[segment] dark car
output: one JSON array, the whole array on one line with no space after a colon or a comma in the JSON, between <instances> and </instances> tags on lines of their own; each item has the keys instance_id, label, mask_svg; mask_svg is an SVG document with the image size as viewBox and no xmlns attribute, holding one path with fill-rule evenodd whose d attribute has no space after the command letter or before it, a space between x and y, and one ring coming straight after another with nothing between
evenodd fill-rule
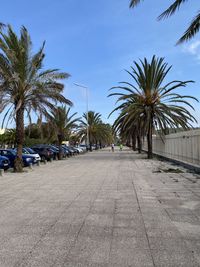
<instances>
[{"instance_id":1,"label":"dark car","mask_svg":"<svg viewBox=\"0 0 200 267\"><path fill-rule=\"evenodd\" d=\"M62 148L64 152L66 155L66 157L72 156L71 155L68 149L64 146L62 146Z\"/></svg>"},{"instance_id":2,"label":"dark car","mask_svg":"<svg viewBox=\"0 0 200 267\"><path fill-rule=\"evenodd\" d=\"M61 149L62 153L62 157L65 158L68 156L69 156L69 152L65 149L64 148L62 145ZM54 148L58 151L59 154L59 146L55 145L49 145Z\"/></svg>"},{"instance_id":3,"label":"dark car","mask_svg":"<svg viewBox=\"0 0 200 267\"><path fill-rule=\"evenodd\" d=\"M8 158L4 156L0 156L0 169L2 169L7 170L10 166L10 162Z\"/></svg>"},{"instance_id":4,"label":"dark car","mask_svg":"<svg viewBox=\"0 0 200 267\"><path fill-rule=\"evenodd\" d=\"M15 151L11 149L0 149L0 155L3 156L4 156L9 159L10 163L10 167L14 167L14 162L16 158L16 151ZM35 157L28 155L24 155L23 153L22 158L24 167L30 166L30 164L35 164L37 163L37 159L36 161Z\"/></svg>"},{"instance_id":5,"label":"dark car","mask_svg":"<svg viewBox=\"0 0 200 267\"><path fill-rule=\"evenodd\" d=\"M52 151L54 154L54 159L58 159L59 157L59 149L53 145L46 145L46 147L47 147L52 150Z\"/></svg>"},{"instance_id":6,"label":"dark car","mask_svg":"<svg viewBox=\"0 0 200 267\"><path fill-rule=\"evenodd\" d=\"M46 147L41 145L42 146L35 146L31 147L36 153L40 155L41 159L41 161L45 161L45 160L49 161L53 159L54 158L54 154L50 148Z\"/></svg>"},{"instance_id":7,"label":"dark car","mask_svg":"<svg viewBox=\"0 0 200 267\"><path fill-rule=\"evenodd\" d=\"M66 149L68 152L70 156L71 156L75 155L75 151L68 146L66 145L62 145L62 147Z\"/></svg>"}]
</instances>

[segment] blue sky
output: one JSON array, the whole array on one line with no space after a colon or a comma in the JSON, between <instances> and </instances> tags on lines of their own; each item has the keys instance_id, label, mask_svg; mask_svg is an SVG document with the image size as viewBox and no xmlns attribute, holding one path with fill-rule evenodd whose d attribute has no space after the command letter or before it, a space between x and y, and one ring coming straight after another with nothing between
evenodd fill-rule
<instances>
[{"instance_id":1,"label":"blue sky","mask_svg":"<svg viewBox=\"0 0 200 267\"><path fill-rule=\"evenodd\" d=\"M22 24L28 28L32 38L34 52L38 49L44 40L46 41L46 50L45 68L58 68L71 74L71 76L65 83L65 88L64 95L74 102L73 112L78 112L80 116L86 109L84 91L80 88L73 86L75 82L89 86L89 109L101 113L104 121L113 122L116 116L115 114L107 121L108 115L114 107L115 100L107 97L109 88L116 85L120 81L128 80L129 78L124 69L129 69L133 61L144 57L151 58L154 54L164 57L169 64L173 66L171 72L166 81L174 79L187 80L194 80L195 84L189 85L188 88L184 89L185 93L198 97L200 100L200 34L186 44L180 46L175 46L176 42L196 13L199 8L198 1L188 1L180 10L176 15L165 21L159 22L155 18L173 1L147 0L135 9L129 9L129 0L58 0L60 1L40 0L29 1L21 0L3 1L1 4L1 16L0 21L11 24L17 32ZM200 122L199 110L200 104L193 103L196 109L196 116Z\"/></svg>"}]
</instances>

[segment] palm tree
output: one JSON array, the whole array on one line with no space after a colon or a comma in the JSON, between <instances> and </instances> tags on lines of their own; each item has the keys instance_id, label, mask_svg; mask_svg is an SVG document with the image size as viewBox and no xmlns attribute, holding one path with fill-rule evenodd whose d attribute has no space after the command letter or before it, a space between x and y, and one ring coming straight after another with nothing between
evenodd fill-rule
<instances>
[{"instance_id":1,"label":"palm tree","mask_svg":"<svg viewBox=\"0 0 200 267\"><path fill-rule=\"evenodd\" d=\"M138 63L134 61L134 67L131 67L131 71L127 71L130 76L134 80L135 84L127 82L122 82L120 86L110 88L113 89L119 89L124 91L110 94L110 96L116 95L119 96L118 101L122 101L122 104L113 111L120 110L125 114L125 127L129 126L130 122L132 125L140 123L139 127L142 134L147 136L148 148L148 158L152 158L152 134L155 129L159 130L159 134L165 134L166 129L171 128L181 128L185 130L189 129L196 120L192 114L187 109L188 106L194 110L192 105L186 100L191 99L197 101L197 99L191 96L177 94L174 90L185 86L193 81L172 81L164 85L163 84L165 78L172 66L168 67L168 63L164 63L164 58L156 58L154 55L150 63L146 58Z\"/></svg>"},{"instance_id":2,"label":"palm tree","mask_svg":"<svg viewBox=\"0 0 200 267\"><path fill-rule=\"evenodd\" d=\"M83 115L83 119L81 121L80 127L79 136L81 136L82 140L87 140L88 137L89 147L90 147L90 152L92 149L92 144L96 143L96 138L98 130L99 124L101 124L101 115L100 113L96 113L93 111L88 111L88 113L84 113Z\"/></svg>"},{"instance_id":3,"label":"palm tree","mask_svg":"<svg viewBox=\"0 0 200 267\"><path fill-rule=\"evenodd\" d=\"M95 144L97 148L98 142L101 148L102 144L109 143L112 141L112 130L109 124L106 124L102 122L101 118L101 114L93 111L89 111L88 114L86 113L83 114L83 118L81 121L79 133L79 135L81 138L81 140L86 140L87 138L87 132L88 134L88 135L90 151L92 150L92 145Z\"/></svg>"},{"instance_id":4,"label":"palm tree","mask_svg":"<svg viewBox=\"0 0 200 267\"><path fill-rule=\"evenodd\" d=\"M80 120L80 118L73 118L78 114L76 113L72 113L74 114L70 115L70 108L66 108L66 106L60 106L51 111L51 114L47 114L47 116L49 123L51 127L50 127L53 131L51 132L55 132L59 147L59 159L62 159L62 143L66 137L69 140L71 134L73 129L77 128L77 122L81 121Z\"/></svg>"},{"instance_id":5,"label":"palm tree","mask_svg":"<svg viewBox=\"0 0 200 267\"><path fill-rule=\"evenodd\" d=\"M192 38L199 32L200 28L200 11L198 11L197 15L194 17L189 26L186 30L184 34L182 36L178 41L177 44L180 44L191 39ZM187 0L175 0L158 18L158 20L164 19L169 17L175 13L179 9L181 5L187 2ZM130 7L133 8L138 5L141 1L142 0L131 0L130 3Z\"/></svg>"},{"instance_id":6,"label":"palm tree","mask_svg":"<svg viewBox=\"0 0 200 267\"><path fill-rule=\"evenodd\" d=\"M15 171L19 172L22 171L23 164L22 157L22 148L24 140L24 118L25 112L30 119L31 112L34 112L39 115L43 113L47 113L48 109L53 109L57 103L64 103L70 105L72 105L71 101L65 98L62 94L64 87L60 80L68 78L69 74L60 72L56 69L48 70L42 70L43 63L45 55L44 52L44 43L39 51L35 54L32 53L32 44L30 36L25 26L21 28L20 36L19 38L9 25L5 34L2 29L0 32L0 101L1 111L6 110L4 118L15 118L16 124L16 133L17 155L15 163Z\"/></svg>"}]
</instances>

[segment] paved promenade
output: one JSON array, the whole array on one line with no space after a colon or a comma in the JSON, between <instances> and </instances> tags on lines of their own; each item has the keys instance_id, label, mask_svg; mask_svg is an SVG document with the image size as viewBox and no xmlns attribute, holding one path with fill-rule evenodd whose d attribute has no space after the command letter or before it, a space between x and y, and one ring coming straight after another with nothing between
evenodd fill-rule
<instances>
[{"instance_id":1,"label":"paved promenade","mask_svg":"<svg viewBox=\"0 0 200 267\"><path fill-rule=\"evenodd\" d=\"M90 153L66 160L36 167L28 173L18 174L7 174L0 178L0 267L96 267L151 267L155 266L172 267L200 267L200 181L191 173L171 173L157 172L159 168L166 169L169 165L154 160L149 161L134 153L129 150L111 152L107 150Z\"/></svg>"}]
</instances>

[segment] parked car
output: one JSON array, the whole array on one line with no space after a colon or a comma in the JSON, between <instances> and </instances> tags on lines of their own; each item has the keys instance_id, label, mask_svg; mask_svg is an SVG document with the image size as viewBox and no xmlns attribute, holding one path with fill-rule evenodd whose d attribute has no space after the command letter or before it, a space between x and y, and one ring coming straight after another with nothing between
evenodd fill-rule
<instances>
[{"instance_id":1,"label":"parked car","mask_svg":"<svg viewBox=\"0 0 200 267\"><path fill-rule=\"evenodd\" d=\"M14 167L14 162L16 158L16 151L15 151L12 149L0 149L0 155L3 156L4 156L9 159L10 163L10 167ZM31 164L35 164L37 163L37 159L36 161L35 157L28 155L23 154L22 157L23 162L24 166L25 167L29 166Z\"/></svg>"},{"instance_id":2,"label":"parked car","mask_svg":"<svg viewBox=\"0 0 200 267\"><path fill-rule=\"evenodd\" d=\"M22 153L26 155L29 155L35 157L35 158L37 162L40 161L41 161L41 157L38 155L40 154L38 154L30 148L26 147L22 149ZM16 149L13 150L16 151Z\"/></svg>"},{"instance_id":3,"label":"parked car","mask_svg":"<svg viewBox=\"0 0 200 267\"><path fill-rule=\"evenodd\" d=\"M69 157L70 155L70 153L68 149L64 146L62 146L62 148L63 150L66 155L66 157Z\"/></svg>"},{"instance_id":4,"label":"parked car","mask_svg":"<svg viewBox=\"0 0 200 267\"><path fill-rule=\"evenodd\" d=\"M80 153L84 153L84 150L80 147L75 147L79 152Z\"/></svg>"},{"instance_id":5,"label":"parked car","mask_svg":"<svg viewBox=\"0 0 200 267\"><path fill-rule=\"evenodd\" d=\"M49 149L53 152L53 157L54 161L56 159L58 159L59 155L59 149L58 149L55 147L51 145L42 145L45 147Z\"/></svg>"},{"instance_id":6,"label":"parked car","mask_svg":"<svg viewBox=\"0 0 200 267\"><path fill-rule=\"evenodd\" d=\"M45 160L49 161L53 159L54 158L54 154L51 149L47 148L49 147L38 146L34 146L30 148L37 153L38 153L41 158L41 161L45 161Z\"/></svg>"},{"instance_id":7,"label":"parked car","mask_svg":"<svg viewBox=\"0 0 200 267\"><path fill-rule=\"evenodd\" d=\"M8 158L4 156L0 156L0 169L2 169L7 170L9 167L10 166L10 162Z\"/></svg>"},{"instance_id":8,"label":"parked car","mask_svg":"<svg viewBox=\"0 0 200 267\"><path fill-rule=\"evenodd\" d=\"M79 154L80 153L78 148L76 147L70 146L70 148L74 150L75 154Z\"/></svg>"},{"instance_id":9,"label":"parked car","mask_svg":"<svg viewBox=\"0 0 200 267\"><path fill-rule=\"evenodd\" d=\"M69 157L69 152L65 149L64 148L62 145L62 155L65 159L68 155ZM56 148L59 153L59 146L55 145L50 145L55 148Z\"/></svg>"},{"instance_id":10,"label":"parked car","mask_svg":"<svg viewBox=\"0 0 200 267\"><path fill-rule=\"evenodd\" d=\"M87 145L81 144L79 147L85 151L85 152L89 150L89 146L88 148Z\"/></svg>"},{"instance_id":11,"label":"parked car","mask_svg":"<svg viewBox=\"0 0 200 267\"><path fill-rule=\"evenodd\" d=\"M66 149L67 149L70 154L70 156L72 156L76 154L76 151L74 150L70 147L66 145L61 145Z\"/></svg>"}]
</instances>

